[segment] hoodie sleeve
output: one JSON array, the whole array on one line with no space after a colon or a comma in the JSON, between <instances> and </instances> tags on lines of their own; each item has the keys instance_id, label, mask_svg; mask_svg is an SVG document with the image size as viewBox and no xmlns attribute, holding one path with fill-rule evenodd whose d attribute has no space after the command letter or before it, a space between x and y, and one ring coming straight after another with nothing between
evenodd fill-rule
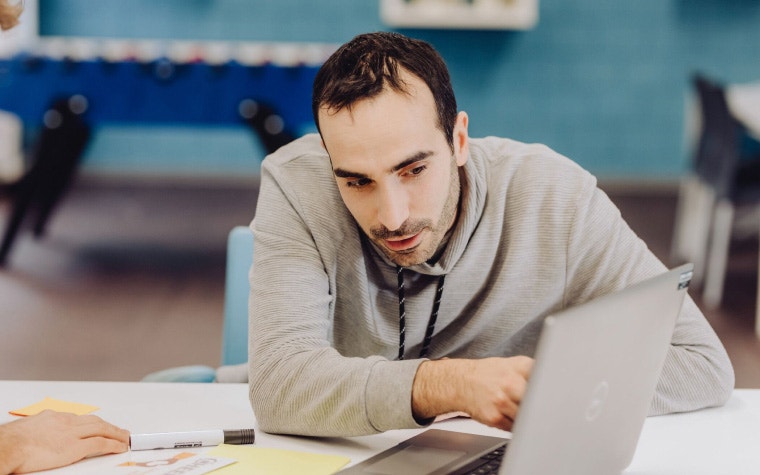
<instances>
[{"instance_id":1,"label":"hoodie sleeve","mask_svg":"<svg viewBox=\"0 0 760 475\"><path fill-rule=\"evenodd\" d=\"M577 201L575 218L568 246L567 292L566 297L568 303L584 301L625 287L659 273L664 272L666 268L628 226L622 218L619 211L604 193L596 187L595 179L589 177L587 186ZM729 398L734 386L734 372L726 351L716 334L692 299L687 294L673 334L671 343L650 410L650 415L690 411L707 407L723 405Z\"/></svg>"}]
</instances>

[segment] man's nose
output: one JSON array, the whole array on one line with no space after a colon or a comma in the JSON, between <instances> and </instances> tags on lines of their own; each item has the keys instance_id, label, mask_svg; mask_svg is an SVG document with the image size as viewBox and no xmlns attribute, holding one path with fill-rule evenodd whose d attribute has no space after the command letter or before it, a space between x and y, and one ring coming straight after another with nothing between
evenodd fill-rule
<instances>
[{"instance_id":1,"label":"man's nose","mask_svg":"<svg viewBox=\"0 0 760 475\"><path fill-rule=\"evenodd\" d=\"M379 192L377 207L378 221L386 228L390 231L398 230L409 217L409 198L400 186L389 185L382 188Z\"/></svg>"}]
</instances>

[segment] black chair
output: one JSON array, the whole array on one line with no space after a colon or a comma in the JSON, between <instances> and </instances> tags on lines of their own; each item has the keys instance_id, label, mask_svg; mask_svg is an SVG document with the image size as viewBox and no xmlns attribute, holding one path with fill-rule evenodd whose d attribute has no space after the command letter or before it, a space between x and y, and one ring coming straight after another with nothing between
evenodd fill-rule
<instances>
[{"instance_id":1,"label":"black chair","mask_svg":"<svg viewBox=\"0 0 760 475\"><path fill-rule=\"evenodd\" d=\"M285 122L269 104L251 99L244 99L239 106L239 113L241 117L254 133L260 140L267 154L271 154L284 145L285 145L296 139L296 135L287 130Z\"/></svg>"},{"instance_id":2,"label":"black chair","mask_svg":"<svg viewBox=\"0 0 760 475\"><path fill-rule=\"evenodd\" d=\"M72 182L90 135L90 128L81 117L87 108L87 100L80 95L56 100L45 114L44 125L32 156L32 165L27 173L9 189L13 204L0 247L0 266L5 265L10 251L28 213L37 213L34 228L35 238L44 235L46 225L52 211Z\"/></svg>"},{"instance_id":3,"label":"black chair","mask_svg":"<svg viewBox=\"0 0 760 475\"><path fill-rule=\"evenodd\" d=\"M0 248L0 266L4 266L16 238L28 214L37 213L34 228L35 238L44 235L46 224L54 208L72 183L90 136L90 128L82 116L87 108L87 100L80 95L55 101L45 115L44 127L37 142L30 169L18 182L0 189L0 193L10 195L13 200L11 215L8 220ZM241 118L261 142L267 154L272 153L282 146L294 140L296 136L287 129L281 116L267 103L246 99L239 104L239 113Z\"/></svg>"},{"instance_id":4,"label":"black chair","mask_svg":"<svg viewBox=\"0 0 760 475\"><path fill-rule=\"evenodd\" d=\"M731 114L724 86L698 73L693 76L692 83L698 100L701 129L692 164L691 189L689 194L683 193L679 199L679 210L674 243L673 258L686 257L693 261L704 275L703 301L709 307L717 307L721 303L728 254L736 208L748 205L760 205L760 142ZM685 234L692 238L691 255L679 256L679 252L687 246L682 245ZM760 317L760 295L757 315ZM760 336L760 318L757 329Z\"/></svg>"}]
</instances>

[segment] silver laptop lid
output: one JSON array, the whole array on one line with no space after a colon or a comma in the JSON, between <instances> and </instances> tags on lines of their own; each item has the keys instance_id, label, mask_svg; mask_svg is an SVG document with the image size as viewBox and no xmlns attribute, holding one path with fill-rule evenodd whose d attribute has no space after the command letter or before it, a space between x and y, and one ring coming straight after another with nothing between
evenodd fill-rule
<instances>
[{"instance_id":1,"label":"silver laptop lid","mask_svg":"<svg viewBox=\"0 0 760 475\"><path fill-rule=\"evenodd\" d=\"M691 265L685 265L615 293L604 296L547 318L537 347L536 360L503 463L499 471L501 475L561 474L566 475L608 475L621 472L631 461L657 382L691 275ZM431 475L469 473L469 466L485 453L503 444L503 439L433 429L420 434L341 472L355 474L389 475L398 473Z\"/></svg>"},{"instance_id":2,"label":"silver laptop lid","mask_svg":"<svg viewBox=\"0 0 760 475\"><path fill-rule=\"evenodd\" d=\"M546 319L538 345L528 388L513 429L513 437L499 473L504 475L543 474L587 475L620 473L630 464L653 396L692 272L692 264L687 264L622 290L563 311Z\"/></svg>"}]
</instances>

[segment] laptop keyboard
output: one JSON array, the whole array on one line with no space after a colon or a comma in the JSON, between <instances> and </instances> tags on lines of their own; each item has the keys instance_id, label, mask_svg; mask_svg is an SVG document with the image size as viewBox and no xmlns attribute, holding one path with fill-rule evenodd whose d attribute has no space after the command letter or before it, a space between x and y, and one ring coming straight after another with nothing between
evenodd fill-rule
<instances>
[{"instance_id":1,"label":"laptop keyboard","mask_svg":"<svg viewBox=\"0 0 760 475\"><path fill-rule=\"evenodd\" d=\"M477 460L469 467L466 468L469 471L463 472L463 475L496 475L498 472L504 456L506 445L504 445L484 455Z\"/></svg>"}]
</instances>

